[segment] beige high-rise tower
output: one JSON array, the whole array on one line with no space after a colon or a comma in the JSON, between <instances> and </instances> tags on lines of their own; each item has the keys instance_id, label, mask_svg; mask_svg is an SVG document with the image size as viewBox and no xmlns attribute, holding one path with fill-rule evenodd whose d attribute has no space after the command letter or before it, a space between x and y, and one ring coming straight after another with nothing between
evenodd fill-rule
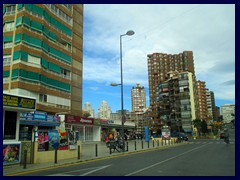
<instances>
[{"instance_id":1,"label":"beige high-rise tower","mask_svg":"<svg viewBox=\"0 0 240 180\"><path fill-rule=\"evenodd\" d=\"M132 112L143 112L143 109L147 108L146 107L146 92L144 87L142 86L139 85L141 84L136 84L136 87L132 87L131 93L132 101Z\"/></svg>"}]
</instances>

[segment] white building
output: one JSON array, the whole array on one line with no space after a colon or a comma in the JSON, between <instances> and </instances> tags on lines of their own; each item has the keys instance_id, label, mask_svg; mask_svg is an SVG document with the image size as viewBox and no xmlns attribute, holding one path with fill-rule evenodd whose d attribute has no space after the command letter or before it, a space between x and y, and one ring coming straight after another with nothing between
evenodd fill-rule
<instances>
[{"instance_id":1,"label":"white building","mask_svg":"<svg viewBox=\"0 0 240 180\"><path fill-rule=\"evenodd\" d=\"M93 108L92 107L91 103L87 102L84 104L84 106L83 111L88 112L89 112L91 116L89 117L95 117L95 113Z\"/></svg>"},{"instance_id":2,"label":"white building","mask_svg":"<svg viewBox=\"0 0 240 180\"><path fill-rule=\"evenodd\" d=\"M236 118L231 114L234 114L235 116L235 105L229 104L225 104L221 106L221 113L223 117L223 122L225 123L229 123L234 119Z\"/></svg>"},{"instance_id":3,"label":"white building","mask_svg":"<svg viewBox=\"0 0 240 180\"><path fill-rule=\"evenodd\" d=\"M107 102L103 100L101 104L98 109L98 118L103 119L110 119L111 109L108 105L108 103Z\"/></svg>"},{"instance_id":4,"label":"white building","mask_svg":"<svg viewBox=\"0 0 240 180\"><path fill-rule=\"evenodd\" d=\"M136 84L136 87L132 87L131 93L132 107L132 112L143 112L143 109L147 108L146 107L146 92L144 87L142 86L139 85L141 84Z\"/></svg>"}]
</instances>

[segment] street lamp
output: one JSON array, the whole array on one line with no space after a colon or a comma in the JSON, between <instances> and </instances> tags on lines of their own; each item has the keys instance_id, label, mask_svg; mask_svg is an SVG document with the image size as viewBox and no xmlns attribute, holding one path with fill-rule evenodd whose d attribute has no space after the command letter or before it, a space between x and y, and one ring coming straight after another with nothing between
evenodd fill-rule
<instances>
[{"instance_id":1,"label":"street lamp","mask_svg":"<svg viewBox=\"0 0 240 180\"><path fill-rule=\"evenodd\" d=\"M111 82L111 86L116 86L121 85L121 114L122 128L122 132L123 148L123 153L125 150L124 135L124 123L126 119L125 120L124 111L123 96L123 78L122 63L122 37L127 35L130 36L134 35L135 32L131 30L128 30L126 34L120 35L120 66L121 78L121 82L120 84L112 83Z\"/></svg>"}]
</instances>

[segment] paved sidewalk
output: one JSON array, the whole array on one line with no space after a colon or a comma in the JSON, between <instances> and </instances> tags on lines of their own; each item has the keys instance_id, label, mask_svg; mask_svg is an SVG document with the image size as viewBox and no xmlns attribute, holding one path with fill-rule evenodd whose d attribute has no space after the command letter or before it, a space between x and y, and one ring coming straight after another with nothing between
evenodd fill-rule
<instances>
[{"instance_id":1,"label":"paved sidewalk","mask_svg":"<svg viewBox=\"0 0 240 180\"><path fill-rule=\"evenodd\" d=\"M106 147L106 143L104 142L92 142L82 143L82 155L78 161L77 152L76 153L76 158L58 161L56 164L53 162L45 163L31 164L27 164L25 169L24 170L23 165L13 165L3 166L3 175L6 176L10 176L19 173L27 171L32 171L41 169L45 169L51 167L55 167L63 165L71 164L76 163L93 160L96 159L101 159L103 158L117 156L125 154L137 152L142 151L157 149L165 147L165 148L170 147L177 146L185 143L174 144L173 141L170 144L163 141L163 143L159 143L151 141L148 143L144 141L139 140L133 141L128 141L127 140L126 145L128 145L128 151L120 153L116 151L110 154L109 148Z\"/></svg>"}]
</instances>

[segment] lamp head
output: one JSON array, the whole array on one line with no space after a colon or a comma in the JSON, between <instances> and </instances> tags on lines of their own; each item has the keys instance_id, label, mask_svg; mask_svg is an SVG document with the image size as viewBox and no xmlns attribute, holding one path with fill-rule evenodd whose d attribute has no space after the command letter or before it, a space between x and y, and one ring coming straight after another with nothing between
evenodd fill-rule
<instances>
[{"instance_id":1,"label":"lamp head","mask_svg":"<svg viewBox=\"0 0 240 180\"><path fill-rule=\"evenodd\" d=\"M131 36L135 34L136 33L132 30L129 30L126 34L129 36Z\"/></svg>"}]
</instances>

